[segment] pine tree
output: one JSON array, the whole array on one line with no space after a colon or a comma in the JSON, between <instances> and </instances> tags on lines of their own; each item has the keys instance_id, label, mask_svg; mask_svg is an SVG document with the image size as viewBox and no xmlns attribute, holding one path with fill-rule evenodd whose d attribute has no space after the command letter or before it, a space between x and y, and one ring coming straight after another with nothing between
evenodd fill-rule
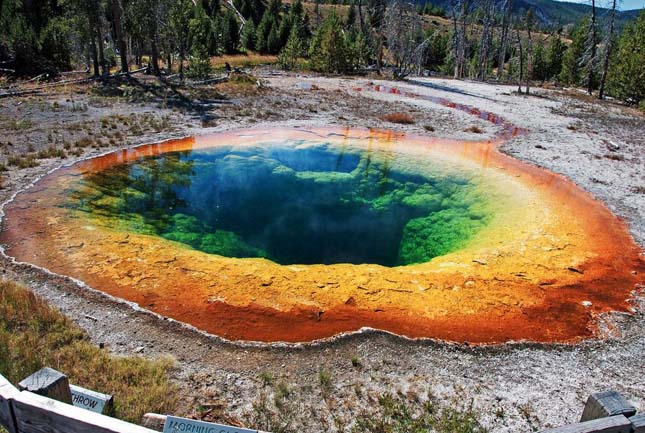
<instances>
[{"instance_id":1,"label":"pine tree","mask_svg":"<svg viewBox=\"0 0 645 433\"><path fill-rule=\"evenodd\" d=\"M428 48L425 52L425 57L424 66L429 69L435 71L444 71L449 51L450 35L448 34L443 34L437 31L433 32L430 28L426 33L425 38L430 40Z\"/></svg>"},{"instance_id":2,"label":"pine tree","mask_svg":"<svg viewBox=\"0 0 645 433\"><path fill-rule=\"evenodd\" d=\"M267 39L267 52L270 54L276 54L280 51L281 43L277 26L273 25Z\"/></svg>"},{"instance_id":3,"label":"pine tree","mask_svg":"<svg viewBox=\"0 0 645 433\"><path fill-rule=\"evenodd\" d=\"M353 59L349 57L351 53L349 49L345 34L340 20L334 11L332 11L314 35L309 50L311 68L318 71L328 73L342 73L348 70Z\"/></svg>"},{"instance_id":4,"label":"pine tree","mask_svg":"<svg viewBox=\"0 0 645 433\"><path fill-rule=\"evenodd\" d=\"M236 53L239 42L239 27L236 14L228 8L220 18L221 44L223 51L227 54L231 54Z\"/></svg>"},{"instance_id":5,"label":"pine tree","mask_svg":"<svg viewBox=\"0 0 645 433\"><path fill-rule=\"evenodd\" d=\"M583 72L581 66L581 60L584 54L587 37L587 32L589 19L585 18L575 27L571 35L572 42L564 53L561 72L559 76L560 81L566 84L578 84L581 82Z\"/></svg>"},{"instance_id":6,"label":"pine tree","mask_svg":"<svg viewBox=\"0 0 645 433\"><path fill-rule=\"evenodd\" d=\"M195 14L194 18L190 20L189 26L191 38L191 48L190 67L189 72L191 76L200 78L204 77L211 73L210 55L214 39L212 22L202 7L195 8Z\"/></svg>"},{"instance_id":7,"label":"pine tree","mask_svg":"<svg viewBox=\"0 0 645 433\"><path fill-rule=\"evenodd\" d=\"M286 44L280 53L278 60L281 67L286 70L292 70L297 66L297 62L300 57L304 55L304 44L300 36L299 30L297 26L293 26Z\"/></svg>"},{"instance_id":8,"label":"pine tree","mask_svg":"<svg viewBox=\"0 0 645 433\"><path fill-rule=\"evenodd\" d=\"M534 50L533 55L533 60L531 74L531 78L536 80L545 81L547 78L547 65L545 51L543 46L541 43L537 43Z\"/></svg>"},{"instance_id":9,"label":"pine tree","mask_svg":"<svg viewBox=\"0 0 645 433\"><path fill-rule=\"evenodd\" d=\"M253 21L254 20L249 19L244 27L243 32L241 38L241 42L242 48L248 51L256 49L256 32L257 30Z\"/></svg>"},{"instance_id":10,"label":"pine tree","mask_svg":"<svg viewBox=\"0 0 645 433\"><path fill-rule=\"evenodd\" d=\"M281 47L285 46L290 36L291 31L295 24L294 21L295 19L292 13L290 13L283 18L280 23L278 33L279 38Z\"/></svg>"},{"instance_id":11,"label":"pine tree","mask_svg":"<svg viewBox=\"0 0 645 433\"><path fill-rule=\"evenodd\" d=\"M608 89L611 94L626 101L643 105L645 98L645 11L641 11L636 20L625 28L618 42L615 52L615 56L612 61L608 81Z\"/></svg>"},{"instance_id":12,"label":"pine tree","mask_svg":"<svg viewBox=\"0 0 645 433\"><path fill-rule=\"evenodd\" d=\"M180 76L183 80L184 72L184 63L190 47L190 33L189 29L191 17L193 16L193 5L192 0L176 0L173 4L170 10L169 19L169 31L174 35L177 49L178 49L180 62L179 69Z\"/></svg>"},{"instance_id":13,"label":"pine tree","mask_svg":"<svg viewBox=\"0 0 645 433\"><path fill-rule=\"evenodd\" d=\"M71 55L70 38L71 32L67 20L61 17L56 17L48 22L46 26L41 33L39 44L42 55L50 66L58 70L67 70L71 68Z\"/></svg>"},{"instance_id":14,"label":"pine tree","mask_svg":"<svg viewBox=\"0 0 645 433\"><path fill-rule=\"evenodd\" d=\"M545 57L546 63L546 73L547 79L552 79L558 77L562 70L564 54L567 48L566 45L562 41L559 35L553 35L550 40L547 49Z\"/></svg>"},{"instance_id":15,"label":"pine tree","mask_svg":"<svg viewBox=\"0 0 645 433\"><path fill-rule=\"evenodd\" d=\"M43 1L35 2L28 2L21 0L0 0L0 62L20 74L33 74L46 71L53 72L71 68L70 20L63 15L64 11L54 2Z\"/></svg>"},{"instance_id":16,"label":"pine tree","mask_svg":"<svg viewBox=\"0 0 645 433\"><path fill-rule=\"evenodd\" d=\"M214 19L218 16L220 9L220 0L199 0L199 4L209 18Z\"/></svg>"},{"instance_id":17,"label":"pine tree","mask_svg":"<svg viewBox=\"0 0 645 433\"><path fill-rule=\"evenodd\" d=\"M257 52L264 53L268 53L268 45L267 43L269 35L272 29L275 25L275 17L271 15L269 8L264 13L261 19L256 31L255 44L255 48Z\"/></svg>"},{"instance_id":18,"label":"pine tree","mask_svg":"<svg viewBox=\"0 0 645 433\"><path fill-rule=\"evenodd\" d=\"M264 0L234 0L234 4L238 10L248 21L252 21L254 23L254 27L258 25L266 9L266 5Z\"/></svg>"},{"instance_id":19,"label":"pine tree","mask_svg":"<svg viewBox=\"0 0 645 433\"><path fill-rule=\"evenodd\" d=\"M270 2L267 10L268 10L271 15L277 19L277 17L279 17L282 7L282 1L280 0L270 0Z\"/></svg>"},{"instance_id":20,"label":"pine tree","mask_svg":"<svg viewBox=\"0 0 645 433\"><path fill-rule=\"evenodd\" d=\"M374 54L374 50L370 40L368 36L362 31L357 31L352 44L351 50L357 66L368 66L371 62L373 58Z\"/></svg>"}]
</instances>

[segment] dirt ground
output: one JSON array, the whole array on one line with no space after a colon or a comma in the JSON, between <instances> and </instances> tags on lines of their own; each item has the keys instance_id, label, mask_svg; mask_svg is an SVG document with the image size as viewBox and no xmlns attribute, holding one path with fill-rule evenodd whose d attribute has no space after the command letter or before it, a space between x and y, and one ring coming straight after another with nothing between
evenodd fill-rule
<instances>
[{"instance_id":1,"label":"dirt ground","mask_svg":"<svg viewBox=\"0 0 645 433\"><path fill-rule=\"evenodd\" d=\"M230 422L251 420L258 416L258 403L289 390L288 407L281 412L298 432L345 431L358 414L373 412L376 398L386 391L411 401L431 398L440 405L472 406L480 414L483 424L494 432L533 431L578 420L588 394L613 388L624 394L640 411L645 410L645 298L635 293L633 315L617 314L602 318L598 338L573 345L538 345L523 341L489 348L429 341L413 341L374 331L307 345L273 346L230 343L94 291L81 283L3 258L0 262L5 278L23 282L86 329L94 341L119 354L137 353L151 358L169 354L177 360L176 380L182 385L182 415L193 415L214 408L215 418ZM47 172L63 164L118 148L183 136L253 126L340 125L387 128L439 137L478 140L496 135L500 128L469 114L426 101L370 91L368 79L325 78L261 73L262 86L223 84L189 94L164 93L148 86L116 85L110 90L72 87L43 94L0 100L0 159L5 168L0 196L2 203ZM532 97L516 95L513 87L437 79L421 79L406 83L386 83L420 94L442 97L495 113L529 132L504 143L503 152L566 176L599 199L626 222L636 242L645 247L645 118L635 110L608 102L600 103L579 93L537 89ZM389 124L380 118L386 113L407 111L417 120L414 125ZM65 149L64 160L53 150ZM39 158L24 158L42 151Z\"/></svg>"}]
</instances>

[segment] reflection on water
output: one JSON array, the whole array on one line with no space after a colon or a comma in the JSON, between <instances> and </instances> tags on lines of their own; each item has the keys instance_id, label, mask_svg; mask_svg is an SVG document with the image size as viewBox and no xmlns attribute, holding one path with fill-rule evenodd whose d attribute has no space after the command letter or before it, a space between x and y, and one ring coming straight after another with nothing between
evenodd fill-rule
<instances>
[{"instance_id":1,"label":"reflection on water","mask_svg":"<svg viewBox=\"0 0 645 433\"><path fill-rule=\"evenodd\" d=\"M466 175L440 167L420 169L399 163L391 152L355 149L326 143L291 140L251 147L222 147L184 151L144 157L84 175L71 195L70 207L87 213L110 227L159 236L205 252L231 257L264 257L281 264L373 263L391 266L424 262L459 248L488 222L483 197L476 192L475 185Z\"/></svg>"}]
</instances>

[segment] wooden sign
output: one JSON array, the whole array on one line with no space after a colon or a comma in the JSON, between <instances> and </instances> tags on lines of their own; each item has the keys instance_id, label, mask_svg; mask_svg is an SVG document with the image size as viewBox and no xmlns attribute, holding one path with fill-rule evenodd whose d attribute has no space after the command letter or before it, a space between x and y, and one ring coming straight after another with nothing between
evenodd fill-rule
<instances>
[{"instance_id":1,"label":"wooden sign","mask_svg":"<svg viewBox=\"0 0 645 433\"><path fill-rule=\"evenodd\" d=\"M209 423L201 421L171 416L167 416L164 428L163 433L239 433L258 433L258 430L251 430L237 427L229 426L213 423Z\"/></svg>"},{"instance_id":2,"label":"wooden sign","mask_svg":"<svg viewBox=\"0 0 645 433\"><path fill-rule=\"evenodd\" d=\"M112 403L112 396L94 391L70 384L69 386L72 397L72 403L74 406L79 407L98 413L106 413Z\"/></svg>"}]
</instances>

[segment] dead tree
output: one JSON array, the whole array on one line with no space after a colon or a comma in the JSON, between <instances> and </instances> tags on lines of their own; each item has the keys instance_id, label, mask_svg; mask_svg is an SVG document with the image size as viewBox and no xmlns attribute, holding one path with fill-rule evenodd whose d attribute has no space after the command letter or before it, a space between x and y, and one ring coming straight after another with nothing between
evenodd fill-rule
<instances>
[{"instance_id":1,"label":"dead tree","mask_svg":"<svg viewBox=\"0 0 645 433\"><path fill-rule=\"evenodd\" d=\"M96 78L101 75L100 68L105 66L103 62L102 47L103 42L100 33L99 28L101 25L101 3L96 0L74 0L69 3L73 7L73 11L79 15L85 21L87 26L88 48L88 58L93 63L93 74ZM99 48L102 50L99 55Z\"/></svg>"},{"instance_id":2,"label":"dead tree","mask_svg":"<svg viewBox=\"0 0 645 433\"><path fill-rule=\"evenodd\" d=\"M591 4L592 8L591 13L591 17L587 37L587 47L586 51L587 63L587 89L590 96L593 90L593 76L596 59L597 40L596 23L596 15L595 0L591 0Z\"/></svg>"},{"instance_id":3,"label":"dead tree","mask_svg":"<svg viewBox=\"0 0 645 433\"><path fill-rule=\"evenodd\" d=\"M375 33L375 37L377 42L377 59L376 67L379 72L381 71L383 61L385 37L384 32L384 22L387 5L387 0L369 0L368 4L368 8L370 23Z\"/></svg>"},{"instance_id":4,"label":"dead tree","mask_svg":"<svg viewBox=\"0 0 645 433\"><path fill-rule=\"evenodd\" d=\"M510 22L511 20L512 0L505 0L503 8L503 14L501 31L500 42L500 46L498 56L498 60L497 79L500 80L503 75L504 67L507 51Z\"/></svg>"},{"instance_id":5,"label":"dead tree","mask_svg":"<svg viewBox=\"0 0 645 433\"><path fill-rule=\"evenodd\" d=\"M111 0L112 14L114 28L116 35L117 44L120 56L121 64L121 72L126 73L126 75L129 71L127 55L127 47L125 41L123 32L122 19L122 9L120 0Z\"/></svg>"},{"instance_id":6,"label":"dead tree","mask_svg":"<svg viewBox=\"0 0 645 433\"><path fill-rule=\"evenodd\" d=\"M96 26L95 30L97 38L98 46L99 61L101 68L101 72L103 76L109 75L109 70L104 53L104 40L102 30L102 21L100 15L99 17Z\"/></svg>"},{"instance_id":7,"label":"dead tree","mask_svg":"<svg viewBox=\"0 0 645 433\"><path fill-rule=\"evenodd\" d=\"M422 26L420 18L413 3L408 0L393 0L388 6L384 18L384 35L388 42L388 56L390 61L394 66L394 72L395 78L400 79L409 75L420 62L425 51L426 41L422 41Z\"/></svg>"},{"instance_id":8,"label":"dead tree","mask_svg":"<svg viewBox=\"0 0 645 433\"><path fill-rule=\"evenodd\" d=\"M453 25L453 53L455 61L454 74L454 78L458 79L464 77L465 73L466 40L467 22L467 18L469 7L468 0L457 0L456 4L453 7L452 17Z\"/></svg>"},{"instance_id":9,"label":"dead tree","mask_svg":"<svg viewBox=\"0 0 645 433\"><path fill-rule=\"evenodd\" d=\"M531 30L533 22L533 12L529 9L527 13L525 18L526 22L527 40L527 59L526 82L526 94L530 94L530 81L532 74L533 63L532 54L532 39Z\"/></svg>"},{"instance_id":10,"label":"dead tree","mask_svg":"<svg viewBox=\"0 0 645 433\"><path fill-rule=\"evenodd\" d=\"M490 55L492 48L493 25L494 25L495 8L490 0L486 0L482 6L484 13L481 24L482 28L480 37L478 67L477 75L478 79L484 81L488 70Z\"/></svg>"},{"instance_id":11,"label":"dead tree","mask_svg":"<svg viewBox=\"0 0 645 433\"><path fill-rule=\"evenodd\" d=\"M320 9L319 6L320 0L315 0L314 3L315 3L314 8L314 12L316 27L317 29L320 25L321 19Z\"/></svg>"},{"instance_id":12,"label":"dead tree","mask_svg":"<svg viewBox=\"0 0 645 433\"><path fill-rule=\"evenodd\" d=\"M458 17L456 11L454 7L451 16L452 23L453 25L452 48L454 63L454 69L453 78L459 78L459 58L460 42L460 38L458 26Z\"/></svg>"},{"instance_id":13,"label":"dead tree","mask_svg":"<svg viewBox=\"0 0 645 433\"><path fill-rule=\"evenodd\" d=\"M96 36L94 29L94 20L92 15L88 13L89 33L90 49L92 58L93 68L93 75L97 77L100 75L100 67L97 49Z\"/></svg>"},{"instance_id":14,"label":"dead tree","mask_svg":"<svg viewBox=\"0 0 645 433\"><path fill-rule=\"evenodd\" d=\"M518 93L522 94L522 82L523 78L524 60L523 47L519 27L518 25L515 29L516 31L516 35L519 52L519 60L518 83Z\"/></svg>"},{"instance_id":15,"label":"dead tree","mask_svg":"<svg viewBox=\"0 0 645 433\"><path fill-rule=\"evenodd\" d=\"M610 15L610 21L609 30L606 41L605 45L605 49L602 73L601 78L598 99L604 99L605 86L609 65L610 58L612 53L613 45L614 34L615 16L617 1L613 0L612 7Z\"/></svg>"}]
</instances>

